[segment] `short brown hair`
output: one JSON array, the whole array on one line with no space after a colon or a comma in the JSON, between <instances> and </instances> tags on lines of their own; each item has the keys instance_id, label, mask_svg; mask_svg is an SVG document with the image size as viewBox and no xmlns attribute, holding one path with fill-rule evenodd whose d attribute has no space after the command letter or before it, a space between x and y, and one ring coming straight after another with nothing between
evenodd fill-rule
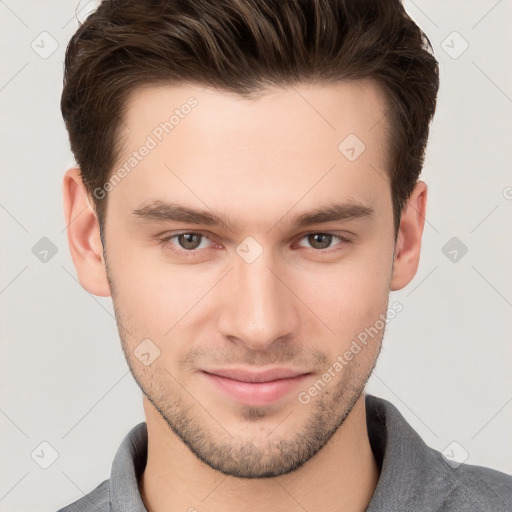
<instances>
[{"instance_id":1,"label":"short brown hair","mask_svg":"<svg viewBox=\"0 0 512 512\"><path fill-rule=\"evenodd\" d=\"M106 183L119 156L121 127L128 96L143 86L187 83L208 86L250 97L270 86L285 86L300 82L323 83L344 80L373 79L382 87L388 101L389 144L388 165L392 192L395 235L398 231L402 211L416 183L422 168L430 124L435 111L439 80L438 65L427 37L407 14L400 0L103 0L97 9L80 26L69 42L66 52L61 110L84 185L93 197L99 221L102 227L106 210L106 201L95 197L92 192Z\"/></svg>"}]
</instances>

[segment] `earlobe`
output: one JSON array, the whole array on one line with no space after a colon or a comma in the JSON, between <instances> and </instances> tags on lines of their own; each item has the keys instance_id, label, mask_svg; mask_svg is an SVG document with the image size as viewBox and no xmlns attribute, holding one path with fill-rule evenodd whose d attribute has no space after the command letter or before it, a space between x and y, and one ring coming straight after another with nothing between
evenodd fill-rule
<instances>
[{"instance_id":1,"label":"earlobe","mask_svg":"<svg viewBox=\"0 0 512 512\"><path fill-rule=\"evenodd\" d=\"M77 166L66 170L63 181L63 202L68 241L72 259L77 272L79 281L86 290L95 295L102 296L107 296L111 294L106 272L98 220L93 207L89 201L88 195L80 175L80 170Z\"/></svg>"},{"instance_id":2,"label":"earlobe","mask_svg":"<svg viewBox=\"0 0 512 512\"><path fill-rule=\"evenodd\" d=\"M418 181L407 203L402 212L400 227L396 244L394 265L390 288L393 291L402 289L412 280L416 273L418 268L421 249L421 240L425 222L427 198L427 187L426 183L422 181Z\"/></svg>"}]
</instances>

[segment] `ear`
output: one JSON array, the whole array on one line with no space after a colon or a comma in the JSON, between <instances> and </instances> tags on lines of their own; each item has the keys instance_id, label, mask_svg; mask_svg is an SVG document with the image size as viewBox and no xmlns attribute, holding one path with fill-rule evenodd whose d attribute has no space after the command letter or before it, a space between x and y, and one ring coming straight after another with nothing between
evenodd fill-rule
<instances>
[{"instance_id":1,"label":"ear","mask_svg":"<svg viewBox=\"0 0 512 512\"><path fill-rule=\"evenodd\" d=\"M89 199L87 192L81 178L79 167L73 167L66 171L63 181L63 201L68 240L71 256L81 285L90 293L100 296L107 296L111 294L106 271L98 219Z\"/></svg>"},{"instance_id":2,"label":"ear","mask_svg":"<svg viewBox=\"0 0 512 512\"><path fill-rule=\"evenodd\" d=\"M402 212L400 226L395 249L395 257L390 289L393 291L402 289L412 280L416 273L418 268L420 255L422 235L425 221L427 198L427 187L426 183L422 181L418 181L407 203Z\"/></svg>"}]
</instances>

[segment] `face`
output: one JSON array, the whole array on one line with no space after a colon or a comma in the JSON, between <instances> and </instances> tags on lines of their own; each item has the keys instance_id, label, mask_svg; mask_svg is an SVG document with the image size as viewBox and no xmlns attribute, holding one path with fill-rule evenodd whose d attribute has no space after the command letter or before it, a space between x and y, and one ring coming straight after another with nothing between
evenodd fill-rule
<instances>
[{"instance_id":1,"label":"face","mask_svg":"<svg viewBox=\"0 0 512 512\"><path fill-rule=\"evenodd\" d=\"M369 81L277 89L250 100L216 90L189 86L148 88L133 95L126 111L123 153L115 169L125 168L106 188L108 203L105 227L107 272L123 348L132 373L147 399L192 452L214 469L230 475L249 478L281 475L296 469L318 452L338 429L362 393L375 364L383 337L382 319L387 310L395 246L391 192L386 170L386 142L385 101L380 89ZM346 355L360 333L379 325L379 332L350 357ZM202 211L202 218L188 210Z\"/></svg>"}]
</instances>

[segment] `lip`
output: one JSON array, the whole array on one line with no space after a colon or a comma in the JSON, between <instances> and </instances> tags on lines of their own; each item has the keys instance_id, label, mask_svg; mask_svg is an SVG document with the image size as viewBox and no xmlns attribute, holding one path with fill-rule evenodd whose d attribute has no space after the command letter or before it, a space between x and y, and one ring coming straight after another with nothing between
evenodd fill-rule
<instances>
[{"instance_id":1,"label":"lip","mask_svg":"<svg viewBox=\"0 0 512 512\"><path fill-rule=\"evenodd\" d=\"M238 368L227 369L203 370L202 372L209 382L216 386L220 391L239 402L248 405L259 406L273 404L287 395L308 377L311 373L284 368L275 368L256 372Z\"/></svg>"}]
</instances>

